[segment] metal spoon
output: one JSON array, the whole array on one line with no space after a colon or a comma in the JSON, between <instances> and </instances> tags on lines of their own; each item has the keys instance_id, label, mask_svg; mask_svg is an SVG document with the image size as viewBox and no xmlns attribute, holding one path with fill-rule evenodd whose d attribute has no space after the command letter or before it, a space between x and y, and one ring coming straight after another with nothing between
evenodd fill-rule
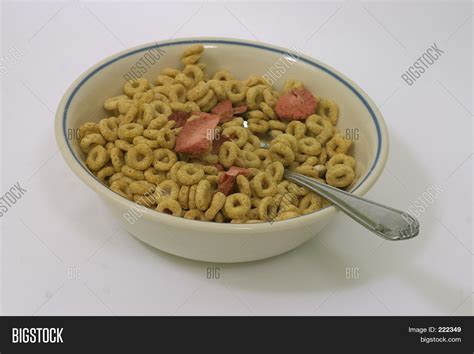
<instances>
[{"instance_id":1,"label":"metal spoon","mask_svg":"<svg viewBox=\"0 0 474 354\"><path fill-rule=\"evenodd\" d=\"M344 191L322 183L301 174L285 170L284 177L288 180L313 191L330 201L339 209L354 220L382 238L389 240L403 240L413 238L419 234L419 222L410 215L401 211L356 196Z\"/></svg>"},{"instance_id":2,"label":"metal spoon","mask_svg":"<svg viewBox=\"0 0 474 354\"><path fill-rule=\"evenodd\" d=\"M288 180L313 191L330 201L339 209L354 220L382 238L393 241L409 239L418 236L420 226L418 221L413 217L407 213L373 202L328 185L298 173L285 170L284 177ZM263 138L260 144L262 148L269 148L269 143Z\"/></svg>"}]
</instances>

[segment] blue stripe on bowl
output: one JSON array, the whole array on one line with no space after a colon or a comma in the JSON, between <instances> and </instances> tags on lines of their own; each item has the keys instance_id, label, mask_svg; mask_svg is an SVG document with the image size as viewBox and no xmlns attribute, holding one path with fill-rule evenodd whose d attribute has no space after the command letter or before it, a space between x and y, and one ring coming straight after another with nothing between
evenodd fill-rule
<instances>
[{"instance_id":1,"label":"blue stripe on bowl","mask_svg":"<svg viewBox=\"0 0 474 354\"><path fill-rule=\"evenodd\" d=\"M270 47L264 45L227 40L199 40L195 40L177 41L149 46L129 52L111 60L99 66L90 73L76 86L67 100L63 116L63 132L66 143L69 149L76 160L93 178L96 178L83 164L75 154L67 138L66 121L69 108L74 97L79 90L90 78L103 69L113 63L134 54L150 50L150 49L170 46L182 44L221 44L243 46L256 48L281 54L282 55L291 54L291 51L286 51ZM357 190L360 186L368 177L375 167L380 157L381 145L381 132L379 124L371 107L362 95L347 81L330 70L306 58L301 57L297 60L300 60L327 73L349 88L359 99L364 105L370 114L376 129L377 135L377 149L375 158L369 170L364 178L352 191Z\"/></svg>"}]
</instances>

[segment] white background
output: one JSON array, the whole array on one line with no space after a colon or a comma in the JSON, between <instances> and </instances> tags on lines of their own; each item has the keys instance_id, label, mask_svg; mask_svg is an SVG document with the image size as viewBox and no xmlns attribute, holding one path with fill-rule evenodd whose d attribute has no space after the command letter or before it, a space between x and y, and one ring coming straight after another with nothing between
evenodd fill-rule
<instances>
[{"instance_id":1,"label":"white background","mask_svg":"<svg viewBox=\"0 0 474 354\"><path fill-rule=\"evenodd\" d=\"M29 191L1 219L1 263L2 313L8 315L313 315L457 315L472 313L472 11L470 3L449 3L434 5L428 2L246 3L88 3L75 1L63 3L19 2L2 3L2 58L19 46L24 53L9 64L2 77L1 162L1 196L17 181ZM155 40L205 35L252 39L287 47L308 39L303 52L333 66L357 82L381 108L390 132L390 151L387 168L367 197L405 210L434 182L444 190L420 217L422 232L416 239L404 242L387 242L373 235L341 214L313 240L286 254L267 260L244 264L210 264L181 259L151 248L120 229L116 220L111 219L98 197L72 174L59 153L53 135L54 112L64 91L79 74L98 61L122 49ZM409 86L399 77L434 42L445 52L413 86ZM221 279L207 279L207 267L219 267ZM346 269L353 269L357 277L347 277ZM69 276L75 269L77 278Z\"/></svg>"}]
</instances>

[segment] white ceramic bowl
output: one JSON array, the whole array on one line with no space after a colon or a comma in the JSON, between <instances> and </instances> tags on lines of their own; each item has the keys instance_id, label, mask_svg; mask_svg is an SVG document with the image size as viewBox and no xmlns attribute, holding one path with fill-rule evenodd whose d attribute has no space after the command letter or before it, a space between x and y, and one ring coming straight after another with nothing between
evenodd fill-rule
<instances>
[{"instance_id":1,"label":"white ceramic bowl","mask_svg":"<svg viewBox=\"0 0 474 354\"><path fill-rule=\"evenodd\" d=\"M125 80L123 75L132 70L137 70L137 63L149 52L160 59L142 75L152 81L164 67L179 67L179 59L184 47L201 42L206 48L202 61L207 64L209 73L221 68L229 69L237 78L244 79L253 74L261 75L267 72L280 58L288 53L286 49L257 42L213 37L178 39L147 44L126 50L105 59L84 72L69 88L63 97L57 110L55 127L57 143L67 163L75 174L104 200L113 213L131 234L156 248L175 255L196 260L216 262L240 262L257 260L277 255L290 250L309 240L325 227L338 210L331 206L317 212L288 220L257 224L225 224L188 220L148 209L144 210L134 223L127 222L123 215L130 212L136 205L102 185L88 170L83 163L83 156L76 139L68 139L82 123L92 120L97 121L107 115L102 106L105 99L120 94ZM351 190L355 195L362 196L373 186L383 170L388 155L388 134L381 114L370 98L351 80L325 64L306 56L300 56L299 60L293 62L275 85L278 89L286 79L300 80L316 95L333 99L340 106L340 119L337 127L343 132L347 129L358 129L359 137L351 151L357 160L356 181ZM92 208L96 200L90 200Z\"/></svg>"}]
</instances>

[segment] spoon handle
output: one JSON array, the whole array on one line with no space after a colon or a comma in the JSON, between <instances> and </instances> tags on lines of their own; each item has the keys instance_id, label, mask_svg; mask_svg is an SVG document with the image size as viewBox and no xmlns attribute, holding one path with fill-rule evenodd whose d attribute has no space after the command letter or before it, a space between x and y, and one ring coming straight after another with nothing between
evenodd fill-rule
<instances>
[{"instance_id":1,"label":"spoon handle","mask_svg":"<svg viewBox=\"0 0 474 354\"><path fill-rule=\"evenodd\" d=\"M290 181L307 188L317 193L332 203L354 220L382 238L389 240L403 240L412 238L418 235L419 231L419 222L409 214L356 196L341 190L319 182L313 179L297 173L285 170L285 178Z\"/></svg>"}]
</instances>

